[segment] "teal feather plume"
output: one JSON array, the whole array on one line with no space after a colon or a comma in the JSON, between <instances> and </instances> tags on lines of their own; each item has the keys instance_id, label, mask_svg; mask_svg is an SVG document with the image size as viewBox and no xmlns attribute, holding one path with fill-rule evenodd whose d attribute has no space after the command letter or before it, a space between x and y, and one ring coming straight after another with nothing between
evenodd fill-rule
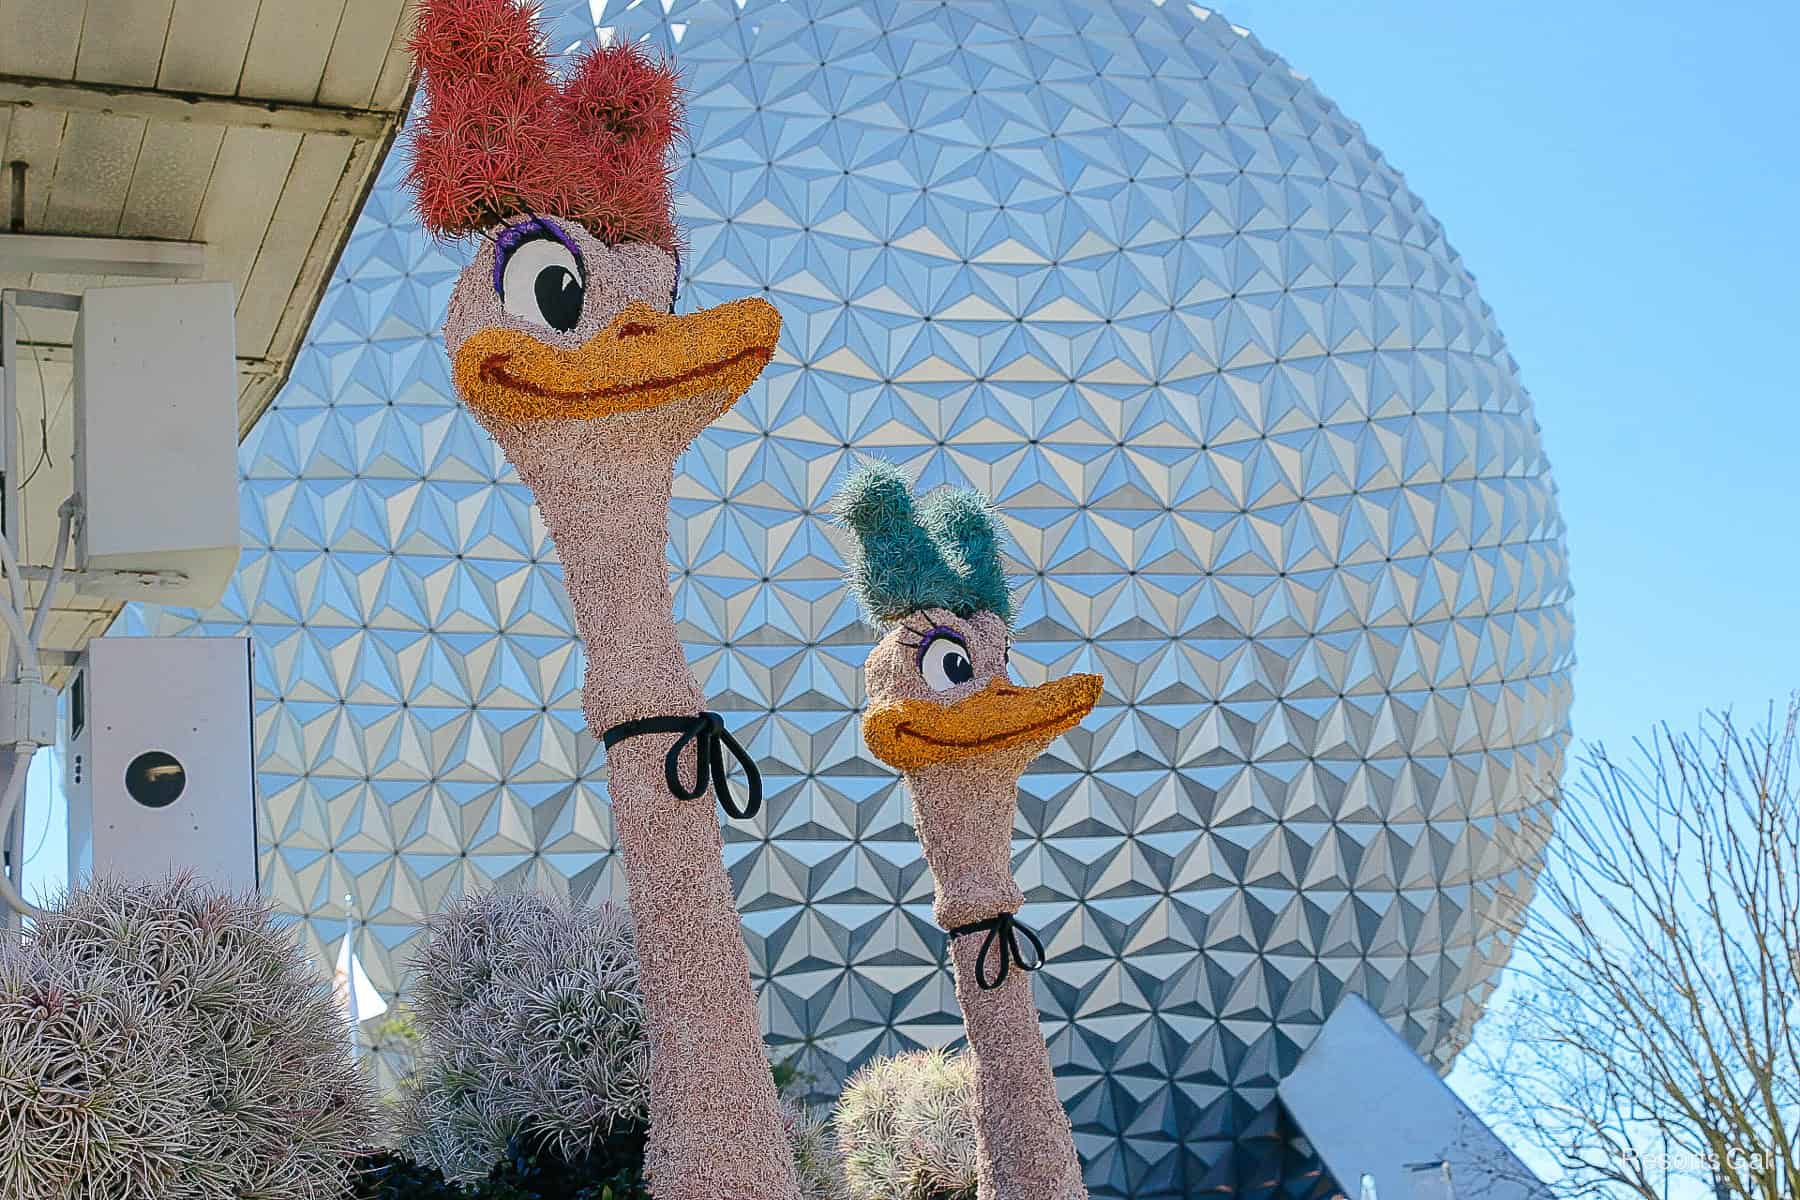
<instances>
[{"instance_id":1,"label":"teal feather plume","mask_svg":"<svg viewBox=\"0 0 1800 1200\"><path fill-rule=\"evenodd\" d=\"M863 459L844 481L835 506L840 522L857 535L858 545L849 565L849 583L865 612L876 621L893 622L925 609L942 608L966 618L979 611L992 611L1010 626L1014 614L1001 553L1004 535L997 515L987 498L974 490L937 491L915 502L910 479L901 468L879 459Z\"/></svg>"}]
</instances>

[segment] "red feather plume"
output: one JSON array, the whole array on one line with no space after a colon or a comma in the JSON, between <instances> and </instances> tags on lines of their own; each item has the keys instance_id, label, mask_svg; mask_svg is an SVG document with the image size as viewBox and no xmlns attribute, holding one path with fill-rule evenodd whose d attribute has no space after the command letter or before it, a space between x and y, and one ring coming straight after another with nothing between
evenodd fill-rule
<instances>
[{"instance_id":1,"label":"red feather plume","mask_svg":"<svg viewBox=\"0 0 1800 1200\"><path fill-rule=\"evenodd\" d=\"M673 70L634 44L590 48L580 55L568 79L558 86L537 32L537 4L515 0L423 0L410 46L424 76L426 107L414 133L408 177L423 224L440 237L462 237L524 213L556 215L579 221L606 242L645 241L673 251L677 244L668 149L681 129L678 87Z\"/></svg>"}]
</instances>

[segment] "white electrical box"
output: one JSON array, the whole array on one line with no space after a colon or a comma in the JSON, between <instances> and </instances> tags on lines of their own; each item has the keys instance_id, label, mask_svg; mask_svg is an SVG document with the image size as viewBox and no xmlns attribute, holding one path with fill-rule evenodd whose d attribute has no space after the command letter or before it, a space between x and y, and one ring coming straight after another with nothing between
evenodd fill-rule
<instances>
[{"instance_id":1,"label":"white electrical box","mask_svg":"<svg viewBox=\"0 0 1800 1200\"><path fill-rule=\"evenodd\" d=\"M83 496L84 516L76 549L80 591L193 607L214 604L223 593L239 558L237 366L235 352L235 300L229 282L90 288L84 294L75 336L75 488Z\"/></svg>"},{"instance_id":2,"label":"white electrical box","mask_svg":"<svg viewBox=\"0 0 1800 1200\"><path fill-rule=\"evenodd\" d=\"M72 885L98 872L153 879L173 869L191 869L201 878L237 891L257 887L250 640L243 638L154 638L106 637L91 640L70 682L67 707L70 732L68 757L69 880Z\"/></svg>"}]
</instances>

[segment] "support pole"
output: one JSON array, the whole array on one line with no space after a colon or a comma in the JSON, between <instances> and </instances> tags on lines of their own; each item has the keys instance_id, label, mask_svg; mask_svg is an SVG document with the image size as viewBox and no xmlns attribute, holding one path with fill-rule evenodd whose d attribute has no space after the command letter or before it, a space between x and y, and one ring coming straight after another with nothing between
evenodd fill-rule
<instances>
[{"instance_id":1,"label":"support pole","mask_svg":"<svg viewBox=\"0 0 1800 1200\"><path fill-rule=\"evenodd\" d=\"M25 190L27 163L20 160L15 160L8 164L11 185L10 230L14 233L22 233L25 227Z\"/></svg>"},{"instance_id":2,"label":"support pole","mask_svg":"<svg viewBox=\"0 0 1800 1200\"><path fill-rule=\"evenodd\" d=\"M345 940L347 1003L351 1057L354 1062L359 1052L359 1018L356 982L355 924L355 900L353 894L348 893L344 896L346 912Z\"/></svg>"},{"instance_id":3,"label":"support pole","mask_svg":"<svg viewBox=\"0 0 1800 1200\"><path fill-rule=\"evenodd\" d=\"M6 871L15 891L24 894L24 861L23 852L27 779L17 783L22 793L7 826L5 844ZM13 773L28 769L29 759L24 759L11 747L0 748L0 791L4 790ZM6 931L15 936L22 932L23 914L15 911L5 902L0 901L0 911L4 914Z\"/></svg>"},{"instance_id":4,"label":"support pole","mask_svg":"<svg viewBox=\"0 0 1800 1200\"><path fill-rule=\"evenodd\" d=\"M16 303L12 291L0 291L0 507L0 534L16 552L18 521L16 451L17 431L17 402L16 393L18 348ZM23 894L23 796L3 831L5 871L15 890ZM13 221L23 223L23 163L12 163L14 200ZM16 754L10 749L0 750L0 790L19 765ZM22 915L3 905L6 927L16 933L22 926ZM7 655L9 679L13 676L24 647L12 644Z\"/></svg>"}]
</instances>

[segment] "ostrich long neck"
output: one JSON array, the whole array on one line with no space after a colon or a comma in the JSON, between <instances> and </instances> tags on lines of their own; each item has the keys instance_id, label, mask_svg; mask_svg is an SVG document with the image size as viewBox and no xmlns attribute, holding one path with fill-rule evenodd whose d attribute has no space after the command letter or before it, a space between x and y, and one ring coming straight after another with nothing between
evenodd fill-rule
<instances>
[{"instance_id":1,"label":"ostrich long neck","mask_svg":"<svg viewBox=\"0 0 1800 1200\"><path fill-rule=\"evenodd\" d=\"M763 1041L734 894L724 869L716 797L677 800L665 783L664 762L675 734L630 737L608 752L609 793L637 936L640 985L652 1057L647 1172L659 1200L798 1200L794 1169ZM522 454L508 452L538 501L559 554L588 662L583 709L595 737L617 723L638 717L693 714L702 707L702 693L687 667L673 622L665 554L674 453L660 459L655 449L597 446L576 429L554 432ZM690 751L682 776L691 779L695 765Z\"/></svg>"},{"instance_id":2,"label":"ostrich long neck","mask_svg":"<svg viewBox=\"0 0 1800 1200\"><path fill-rule=\"evenodd\" d=\"M666 554L668 509L672 490L673 464L662 460L624 459L596 451L588 461L547 464L521 473L534 492L560 558L579 633L585 645L588 666L584 689L584 712L596 737L610 726L634 717L697 712L703 698L686 664L672 618ZM554 479L533 479L555 470Z\"/></svg>"},{"instance_id":3,"label":"ostrich long neck","mask_svg":"<svg viewBox=\"0 0 1800 1200\"><path fill-rule=\"evenodd\" d=\"M1029 974L1014 966L999 987L985 991L978 984L978 961L985 934L968 934L950 939L955 985L975 1066L979 1200L1084 1200L1087 1195L1067 1113L1058 1097ZM962 766L934 768L909 776L918 827L939 890L934 910L940 924L952 927L1017 910L1021 896L1010 875L1008 848L1017 795L1017 774L1007 770L982 769L978 761Z\"/></svg>"}]
</instances>

